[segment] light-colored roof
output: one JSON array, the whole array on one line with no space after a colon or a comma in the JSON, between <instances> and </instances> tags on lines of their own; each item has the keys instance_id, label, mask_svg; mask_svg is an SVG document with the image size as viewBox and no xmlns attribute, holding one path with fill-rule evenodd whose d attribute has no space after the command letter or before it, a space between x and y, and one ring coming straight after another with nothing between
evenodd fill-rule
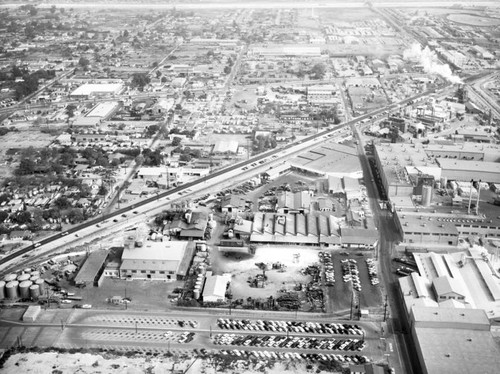
<instances>
[{"instance_id":1,"label":"light-colored roof","mask_svg":"<svg viewBox=\"0 0 500 374\"><path fill-rule=\"evenodd\" d=\"M449 170L471 172L496 173L500 174L500 163L494 162L489 162L469 160L463 160L444 158L437 158L436 160L443 170ZM470 178L465 177L466 179L470 180Z\"/></svg>"},{"instance_id":2,"label":"light-colored roof","mask_svg":"<svg viewBox=\"0 0 500 374\"><path fill-rule=\"evenodd\" d=\"M445 295L452 293L465 297L466 292L462 288L461 284L455 279L448 276L441 276L434 279L433 284L435 290L438 296Z\"/></svg>"},{"instance_id":3,"label":"light-colored roof","mask_svg":"<svg viewBox=\"0 0 500 374\"><path fill-rule=\"evenodd\" d=\"M88 117L97 117L101 118L106 117L112 113L118 106L118 102L102 102L98 104L85 116Z\"/></svg>"},{"instance_id":4,"label":"light-colored roof","mask_svg":"<svg viewBox=\"0 0 500 374\"><path fill-rule=\"evenodd\" d=\"M216 142L213 149L213 153L237 153L239 145L238 141L234 140L221 140Z\"/></svg>"},{"instance_id":5,"label":"light-colored roof","mask_svg":"<svg viewBox=\"0 0 500 374\"><path fill-rule=\"evenodd\" d=\"M86 96L90 95L94 93L119 93L123 86L123 83L87 83L82 85L73 91L69 96Z\"/></svg>"},{"instance_id":6,"label":"light-colored roof","mask_svg":"<svg viewBox=\"0 0 500 374\"><path fill-rule=\"evenodd\" d=\"M227 285L231 280L230 275L212 275L207 277L203 290L203 295L202 293L203 298L207 298L207 297L220 299L224 300L227 287Z\"/></svg>"},{"instance_id":7,"label":"light-colored roof","mask_svg":"<svg viewBox=\"0 0 500 374\"><path fill-rule=\"evenodd\" d=\"M342 243L349 244L359 244L374 245L379 238L379 234L377 230L373 230L360 228L341 228L341 233Z\"/></svg>"},{"instance_id":8,"label":"light-colored roof","mask_svg":"<svg viewBox=\"0 0 500 374\"><path fill-rule=\"evenodd\" d=\"M416 324L420 322L426 323L425 322L449 324L455 324L457 329L462 328L470 328L466 326L476 325L481 328L490 330L490 322L484 310L482 309L475 309L469 308L465 309L447 308L438 308L414 307L412 310L412 317Z\"/></svg>"},{"instance_id":9,"label":"light-colored roof","mask_svg":"<svg viewBox=\"0 0 500 374\"><path fill-rule=\"evenodd\" d=\"M353 191L359 191L360 187L359 179L356 178L344 177L343 178L344 191L348 192Z\"/></svg>"},{"instance_id":10,"label":"light-colored roof","mask_svg":"<svg viewBox=\"0 0 500 374\"><path fill-rule=\"evenodd\" d=\"M131 249L124 249L122 256L122 260L134 260L138 261L142 260L169 261L181 261L184 255L187 246L187 242L176 241L160 242L146 241L143 247L138 247Z\"/></svg>"},{"instance_id":11,"label":"light-colored roof","mask_svg":"<svg viewBox=\"0 0 500 374\"><path fill-rule=\"evenodd\" d=\"M482 373L493 374L498 373L500 366L500 351L490 332L467 329L441 328L428 328L418 327L415 329L419 346L418 350L421 352L425 367L425 372L429 374L469 374ZM467 309L454 309L462 313L467 312Z\"/></svg>"}]
</instances>

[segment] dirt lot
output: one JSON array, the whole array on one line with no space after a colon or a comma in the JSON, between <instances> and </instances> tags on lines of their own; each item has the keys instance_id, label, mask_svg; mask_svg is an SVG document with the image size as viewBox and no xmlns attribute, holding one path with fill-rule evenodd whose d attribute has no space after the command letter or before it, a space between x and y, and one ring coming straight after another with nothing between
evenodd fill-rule
<instances>
[{"instance_id":1,"label":"dirt lot","mask_svg":"<svg viewBox=\"0 0 500 374\"><path fill-rule=\"evenodd\" d=\"M49 134L41 133L38 128L31 127L29 124L17 123L13 126L20 131L14 132L10 132L0 138L1 145L0 150L0 182L12 175L13 166L17 166L17 162L13 164L7 160L14 155L6 153L10 149L22 149L30 147L38 148L47 147L56 137Z\"/></svg>"}]
</instances>

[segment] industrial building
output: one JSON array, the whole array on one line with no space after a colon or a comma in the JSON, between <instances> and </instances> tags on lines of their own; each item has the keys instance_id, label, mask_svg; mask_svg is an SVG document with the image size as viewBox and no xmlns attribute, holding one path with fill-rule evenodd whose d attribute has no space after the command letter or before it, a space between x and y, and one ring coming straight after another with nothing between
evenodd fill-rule
<instances>
[{"instance_id":1,"label":"industrial building","mask_svg":"<svg viewBox=\"0 0 500 374\"><path fill-rule=\"evenodd\" d=\"M228 287L231 282L231 274L213 275L212 272L207 272L204 286L202 296L204 303L218 303L226 301L226 291Z\"/></svg>"},{"instance_id":2,"label":"industrial building","mask_svg":"<svg viewBox=\"0 0 500 374\"><path fill-rule=\"evenodd\" d=\"M148 241L141 247L125 248L122 255L120 269L120 277L123 279L134 279L167 281L182 280L186 275L194 255L195 249L194 242L182 242L178 241L158 242Z\"/></svg>"},{"instance_id":3,"label":"industrial building","mask_svg":"<svg viewBox=\"0 0 500 374\"><path fill-rule=\"evenodd\" d=\"M476 309L436 308L414 306L411 311L410 320L411 332L421 366L423 374L488 373L497 373L500 366L500 350L490 330L490 323L484 310Z\"/></svg>"},{"instance_id":4,"label":"industrial building","mask_svg":"<svg viewBox=\"0 0 500 374\"><path fill-rule=\"evenodd\" d=\"M86 83L80 86L72 92L69 96L73 98L78 98L87 99L91 97L98 96L102 97L109 96L117 95L121 93L124 88L123 83L110 83L104 82L102 83Z\"/></svg>"},{"instance_id":5,"label":"industrial building","mask_svg":"<svg viewBox=\"0 0 500 374\"><path fill-rule=\"evenodd\" d=\"M105 264L108 254L108 250L97 250L90 253L81 267L78 273L74 279L74 281L77 286L90 285L98 286L102 281Z\"/></svg>"},{"instance_id":6,"label":"industrial building","mask_svg":"<svg viewBox=\"0 0 500 374\"><path fill-rule=\"evenodd\" d=\"M289 161L292 169L297 171L319 176L330 176L360 178L362 177L362 169L356 149L345 145L329 142L311 150L303 153L294 158Z\"/></svg>"}]
</instances>

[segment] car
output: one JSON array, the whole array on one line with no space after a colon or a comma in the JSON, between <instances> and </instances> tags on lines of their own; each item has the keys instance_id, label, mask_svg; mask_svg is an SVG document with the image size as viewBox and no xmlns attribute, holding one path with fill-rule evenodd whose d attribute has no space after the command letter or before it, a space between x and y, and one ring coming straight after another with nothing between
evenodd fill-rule
<instances>
[{"instance_id":1,"label":"car","mask_svg":"<svg viewBox=\"0 0 500 374\"><path fill-rule=\"evenodd\" d=\"M34 244L34 248L36 248L40 246L42 244L39 242Z\"/></svg>"},{"instance_id":2,"label":"car","mask_svg":"<svg viewBox=\"0 0 500 374\"><path fill-rule=\"evenodd\" d=\"M125 214L120 215L125 218L126 217L128 216Z\"/></svg>"},{"instance_id":3,"label":"car","mask_svg":"<svg viewBox=\"0 0 500 374\"><path fill-rule=\"evenodd\" d=\"M69 234L68 233L66 230L65 232L61 233L61 236L65 236Z\"/></svg>"},{"instance_id":4,"label":"car","mask_svg":"<svg viewBox=\"0 0 500 374\"><path fill-rule=\"evenodd\" d=\"M72 303L72 301L67 299L63 299L59 302L63 303L68 304Z\"/></svg>"},{"instance_id":5,"label":"car","mask_svg":"<svg viewBox=\"0 0 500 374\"><path fill-rule=\"evenodd\" d=\"M84 309L91 309L92 307L92 305L90 304L85 304L81 305L81 308Z\"/></svg>"},{"instance_id":6,"label":"car","mask_svg":"<svg viewBox=\"0 0 500 374\"><path fill-rule=\"evenodd\" d=\"M133 214L138 214L138 211L133 211Z\"/></svg>"}]
</instances>

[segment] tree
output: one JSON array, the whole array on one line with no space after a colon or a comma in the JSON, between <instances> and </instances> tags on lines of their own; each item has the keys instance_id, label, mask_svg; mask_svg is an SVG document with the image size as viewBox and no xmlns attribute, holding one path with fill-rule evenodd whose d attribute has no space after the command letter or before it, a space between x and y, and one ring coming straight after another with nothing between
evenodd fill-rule
<instances>
[{"instance_id":1,"label":"tree","mask_svg":"<svg viewBox=\"0 0 500 374\"><path fill-rule=\"evenodd\" d=\"M90 63L89 59L85 57L81 56L79 60L78 65L85 69L87 69Z\"/></svg>"},{"instance_id":2,"label":"tree","mask_svg":"<svg viewBox=\"0 0 500 374\"><path fill-rule=\"evenodd\" d=\"M108 190L104 184L103 184L99 187L98 194L98 195L105 196L108 194Z\"/></svg>"},{"instance_id":3,"label":"tree","mask_svg":"<svg viewBox=\"0 0 500 374\"><path fill-rule=\"evenodd\" d=\"M50 9L51 14L54 14L56 11L56 6L54 5L52 5Z\"/></svg>"},{"instance_id":4,"label":"tree","mask_svg":"<svg viewBox=\"0 0 500 374\"><path fill-rule=\"evenodd\" d=\"M323 79L326 72L326 68L325 64L321 63L317 63L311 68L310 73L313 79Z\"/></svg>"},{"instance_id":5,"label":"tree","mask_svg":"<svg viewBox=\"0 0 500 374\"><path fill-rule=\"evenodd\" d=\"M172 146L176 147L180 145L182 141L182 138L178 137L174 137L172 141Z\"/></svg>"},{"instance_id":6,"label":"tree","mask_svg":"<svg viewBox=\"0 0 500 374\"><path fill-rule=\"evenodd\" d=\"M133 88L137 88L142 91L146 85L150 83L150 79L147 74L143 73L134 73L132 77L132 81L131 84Z\"/></svg>"},{"instance_id":7,"label":"tree","mask_svg":"<svg viewBox=\"0 0 500 374\"><path fill-rule=\"evenodd\" d=\"M17 171L18 175L26 175L33 174L35 170L36 165L34 161L30 158L23 158L20 163L19 167Z\"/></svg>"},{"instance_id":8,"label":"tree","mask_svg":"<svg viewBox=\"0 0 500 374\"><path fill-rule=\"evenodd\" d=\"M70 207L71 205L71 204L70 200L66 197L64 196L62 196L60 197L54 201L55 206L60 209L66 209Z\"/></svg>"},{"instance_id":9,"label":"tree","mask_svg":"<svg viewBox=\"0 0 500 374\"><path fill-rule=\"evenodd\" d=\"M18 224L26 224L31 222L31 217L32 219L31 213L28 211L23 211L18 213L17 214L15 218L15 219Z\"/></svg>"},{"instance_id":10,"label":"tree","mask_svg":"<svg viewBox=\"0 0 500 374\"><path fill-rule=\"evenodd\" d=\"M72 209L68 212L67 217L70 221L72 223L77 223L82 222L85 218L85 217L82 210L83 209L76 208Z\"/></svg>"},{"instance_id":11,"label":"tree","mask_svg":"<svg viewBox=\"0 0 500 374\"><path fill-rule=\"evenodd\" d=\"M223 73L227 75L230 74L231 70L231 67L229 66L225 66L223 71L225 72Z\"/></svg>"},{"instance_id":12,"label":"tree","mask_svg":"<svg viewBox=\"0 0 500 374\"><path fill-rule=\"evenodd\" d=\"M9 215L6 211L2 210L0 210L0 223L3 223L9 216Z\"/></svg>"}]
</instances>

